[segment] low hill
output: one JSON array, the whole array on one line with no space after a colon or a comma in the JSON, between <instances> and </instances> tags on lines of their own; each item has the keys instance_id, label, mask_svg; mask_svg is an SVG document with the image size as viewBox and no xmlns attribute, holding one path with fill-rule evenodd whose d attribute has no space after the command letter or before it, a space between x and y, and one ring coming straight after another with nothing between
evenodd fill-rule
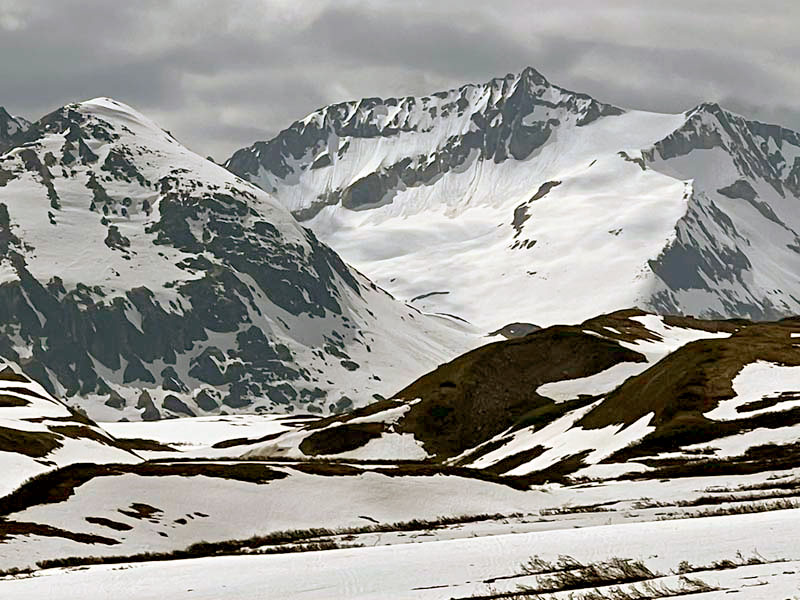
<instances>
[{"instance_id":1,"label":"low hill","mask_svg":"<svg viewBox=\"0 0 800 600\"><path fill-rule=\"evenodd\" d=\"M248 456L321 457L430 461L477 468L536 481L571 476L653 475L664 470L695 472L705 469L760 470L753 456L763 456L771 443L786 451L782 464L800 464L800 343L800 323L795 318L767 324L744 321L708 321L679 317L662 317L631 309L593 318L577 326L553 326L516 339L494 343L468 353L426 375L389 399L347 415L332 417L245 447Z\"/></svg>"}]
</instances>

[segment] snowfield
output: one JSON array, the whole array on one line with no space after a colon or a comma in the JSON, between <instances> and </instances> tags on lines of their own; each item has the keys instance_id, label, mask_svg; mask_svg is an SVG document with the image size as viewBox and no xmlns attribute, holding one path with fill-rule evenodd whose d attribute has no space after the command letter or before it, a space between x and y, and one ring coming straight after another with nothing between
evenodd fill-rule
<instances>
[{"instance_id":1,"label":"snowfield","mask_svg":"<svg viewBox=\"0 0 800 600\"><path fill-rule=\"evenodd\" d=\"M143 459L135 453L116 447L114 438L98 426L84 424L81 418L52 396L38 383L29 379L8 365L0 364L0 469L0 498L11 492L28 479L46 472L75 463L90 462L98 464L107 463L138 463Z\"/></svg>"},{"instance_id":2,"label":"snowfield","mask_svg":"<svg viewBox=\"0 0 800 600\"><path fill-rule=\"evenodd\" d=\"M736 397L722 401L716 408L705 415L709 418L722 421L741 418L742 414L753 416L777 410L781 411L800 406L800 367L794 366L783 366L762 361L758 361L744 366L732 382ZM780 394L789 394L789 398L774 405L747 411L743 413L738 410L750 403L757 402L770 397L776 397Z\"/></svg>"},{"instance_id":3,"label":"snowfield","mask_svg":"<svg viewBox=\"0 0 800 600\"><path fill-rule=\"evenodd\" d=\"M791 561L719 571L705 571L694 575L721 590L696 597L711 600L727 598L730 591L739 590L747 600L774 600L800 594L800 548L796 545L800 530L800 510L761 514L619 525L430 542L397 546L382 546L274 556L236 556L147 564L97 566L81 570L57 570L41 572L30 578L0 581L0 591L7 600L65 600L97 597L98 592L122 600L158 600L165 598L248 600L256 597L281 599L308 598L375 600L390 598L448 599L486 593L490 590L511 591L524 579L514 578L520 565L535 555L552 560L563 554L587 562L619 557L641 558L651 568L666 571L677 568L681 560L703 566L722 559L735 559L737 551L747 555L757 552L767 561L784 560Z\"/></svg>"}]
</instances>

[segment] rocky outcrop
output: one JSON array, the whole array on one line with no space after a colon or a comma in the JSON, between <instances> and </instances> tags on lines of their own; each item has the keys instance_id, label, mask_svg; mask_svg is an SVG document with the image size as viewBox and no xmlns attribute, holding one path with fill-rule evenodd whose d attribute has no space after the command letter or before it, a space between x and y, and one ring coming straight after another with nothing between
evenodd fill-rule
<instances>
[{"instance_id":1,"label":"rocky outcrop","mask_svg":"<svg viewBox=\"0 0 800 600\"><path fill-rule=\"evenodd\" d=\"M0 154L2 154L21 140L24 134L30 126L30 123L21 117L16 117L9 114L6 109L0 106ZM0 180L0 186L4 185L1 178Z\"/></svg>"},{"instance_id":2,"label":"rocky outcrop","mask_svg":"<svg viewBox=\"0 0 800 600\"><path fill-rule=\"evenodd\" d=\"M397 191L433 183L446 173L464 168L474 160L500 162L526 159L546 143L564 119L582 127L602 117L622 114L622 110L589 97L553 86L537 71L528 67L522 73L495 79L483 85L470 85L420 98L371 98L326 107L295 123L268 142L260 142L236 152L224 165L234 173L282 197L282 188L296 184L304 173L335 168L364 139L400 140L412 134L424 135L431 142L421 148L409 141L409 151L393 162L384 162L376 169L354 180L344 181L299 205L290 205L299 220L310 219L326 205L339 204L353 210L363 210L389 203ZM558 114L540 118L539 113Z\"/></svg>"}]
</instances>

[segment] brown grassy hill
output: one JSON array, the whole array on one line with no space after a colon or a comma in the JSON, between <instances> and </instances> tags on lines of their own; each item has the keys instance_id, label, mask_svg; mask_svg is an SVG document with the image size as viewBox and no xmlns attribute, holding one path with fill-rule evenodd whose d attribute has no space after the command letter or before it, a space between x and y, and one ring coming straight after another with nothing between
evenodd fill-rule
<instances>
[{"instance_id":1,"label":"brown grassy hill","mask_svg":"<svg viewBox=\"0 0 800 600\"><path fill-rule=\"evenodd\" d=\"M461 356L424 376L396 394L394 398L409 400L421 398L406 414L397 430L404 432L412 432L430 454L434 454L440 459L456 455L489 439L514 425L525 417L554 416L561 413L553 401L538 394L537 388L547 383L593 375L622 362L645 362L645 356L623 347L616 341L584 332L581 326L554 326L530 334L522 338L492 343Z\"/></svg>"},{"instance_id":2,"label":"brown grassy hill","mask_svg":"<svg viewBox=\"0 0 800 600\"><path fill-rule=\"evenodd\" d=\"M253 451L253 456L335 457L355 450L361 459L413 460L410 454L397 456L363 450L368 444L410 433L435 463L458 457L457 464L538 481L546 471L546 480L575 473L590 464L635 461L656 469L684 469L690 464L694 473L709 468L763 469L770 465L767 449L757 449L724 465L711 465L714 452L682 448L761 428L770 429L800 424L800 409L783 403L800 399L800 390L764 391L764 397L739 408L740 416L719 422L705 416L723 401L735 397L732 381L745 365L759 361L800 368L800 340L791 336L800 333L800 318L771 323L754 323L743 320L706 321L685 317L658 317L633 309L596 317L576 326L553 326L522 337L489 344L436 368L390 398L349 414L321 419L307 426L302 434L278 435Z\"/></svg>"}]
</instances>

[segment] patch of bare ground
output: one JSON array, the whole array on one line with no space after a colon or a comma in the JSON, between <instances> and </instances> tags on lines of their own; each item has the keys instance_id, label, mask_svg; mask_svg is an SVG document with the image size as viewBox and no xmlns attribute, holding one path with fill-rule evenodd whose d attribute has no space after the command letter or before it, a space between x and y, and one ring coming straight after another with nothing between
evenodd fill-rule
<instances>
[{"instance_id":1,"label":"patch of bare ground","mask_svg":"<svg viewBox=\"0 0 800 600\"><path fill-rule=\"evenodd\" d=\"M85 520L89 523L98 525L112 529L116 531L128 531L134 528L130 525L102 517L86 517Z\"/></svg>"},{"instance_id":2,"label":"patch of bare ground","mask_svg":"<svg viewBox=\"0 0 800 600\"><path fill-rule=\"evenodd\" d=\"M235 438L221 441L212 445L212 448L219 449L231 448L232 447L244 445L252 445L262 443L273 440L283 435L285 432L281 431L275 433L269 434L259 438Z\"/></svg>"},{"instance_id":3,"label":"patch of bare ground","mask_svg":"<svg viewBox=\"0 0 800 600\"><path fill-rule=\"evenodd\" d=\"M4 427L0 427L0 451L5 452L22 454L34 458L41 458L46 456L58 448L63 447L60 441L61 436L55 434L48 431L41 432L20 430Z\"/></svg>"},{"instance_id":4,"label":"patch of bare ground","mask_svg":"<svg viewBox=\"0 0 800 600\"><path fill-rule=\"evenodd\" d=\"M0 394L0 408L21 407L30 405L30 401L20 397L7 394Z\"/></svg>"},{"instance_id":5,"label":"patch of bare ground","mask_svg":"<svg viewBox=\"0 0 800 600\"><path fill-rule=\"evenodd\" d=\"M119 513L134 519L143 520L149 520L159 515L163 514L163 510L144 503L132 503L128 509L118 509Z\"/></svg>"},{"instance_id":6,"label":"patch of bare ground","mask_svg":"<svg viewBox=\"0 0 800 600\"><path fill-rule=\"evenodd\" d=\"M316 430L311 434L303 439L299 447L303 453L310 456L325 455L336 455L362 447L371 440L380 438L385 429L385 423L361 423L353 424L347 423Z\"/></svg>"},{"instance_id":7,"label":"patch of bare ground","mask_svg":"<svg viewBox=\"0 0 800 600\"><path fill-rule=\"evenodd\" d=\"M787 392L783 392L775 396L769 397L765 397L759 400L746 403L737 407L736 410L739 413L746 413L774 407L783 402L790 402L800 400L800 392L792 391Z\"/></svg>"},{"instance_id":8,"label":"patch of bare ground","mask_svg":"<svg viewBox=\"0 0 800 600\"><path fill-rule=\"evenodd\" d=\"M88 439L104 445L109 445L113 446L117 443L109 437L86 425L55 425L48 428L55 433L71 439Z\"/></svg>"},{"instance_id":9,"label":"patch of bare ground","mask_svg":"<svg viewBox=\"0 0 800 600\"><path fill-rule=\"evenodd\" d=\"M33 397L38 399L50 401L51 400L44 395L34 391L26 387L18 386L10 386L2 388L4 392L13 393L19 394L25 396Z\"/></svg>"},{"instance_id":10,"label":"patch of bare ground","mask_svg":"<svg viewBox=\"0 0 800 600\"><path fill-rule=\"evenodd\" d=\"M322 528L281 531L239 540L229 540L217 542L201 542L191 545L184 549L160 553L141 553L130 555L106 556L78 556L40 561L36 564L40 569L98 564L113 564L184 559L224 555L251 554L270 554L325 550L357 546L357 544L345 543L337 538L347 538L358 535L373 533L424 531L433 530L459 524L492 520L499 520L521 515L480 514L454 517L442 517L430 520L416 520L392 523L380 523L356 527L332 529Z\"/></svg>"},{"instance_id":11,"label":"patch of bare ground","mask_svg":"<svg viewBox=\"0 0 800 600\"><path fill-rule=\"evenodd\" d=\"M23 375L15 372L11 367L7 366L0 372L0 381L8 381L24 383L31 383L30 379Z\"/></svg>"},{"instance_id":12,"label":"patch of bare ground","mask_svg":"<svg viewBox=\"0 0 800 600\"><path fill-rule=\"evenodd\" d=\"M115 443L119 448L130 451L142 451L167 452L176 451L176 449L171 446L153 440L138 438L128 438L124 439L117 439Z\"/></svg>"},{"instance_id":13,"label":"patch of bare ground","mask_svg":"<svg viewBox=\"0 0 800 600\"><path fill-rule=\"evenodd\" d=\"M411 433L422 442L426 450L440 460L455 456L492 438L513 426L526 415L536 415L537 409L542 423L557 417L561 410L552 400L536 393L537 389L546 383L589 376L605 370L621 362L643 362L646 358L641 354L625 348L616 341L583 332L582 326L553 326L519 338L492 343L467 353L427 374L396 394L395 399L422 399L412 406L396 426L397 431Z\"/></svg>"},{"instance_id":14,"label":"patch of bare ground","mask_svg":"<svg viewBox=\"0 0 800 600\"><path fill-rule=\"evenodd\" d=\"M118 540L98 535L73 532L43 524L24 522L8 521L0 518L0 542L5 541L9 537L35 536L54 537L66 539L85 544L93 544L114 545L119 544Z\"/></svg>"},{"instance_id":15,"label":"patch of bare ground","mask_svg":"<svg viewBox=\"0 0 800 600\"><path fill-rule=\"evenodd\" d=\"M118 476L128 474L153 477L168 476L176 476L187 477L202 476L263 484L286 477L286 473L272 469L261 463L252 462L230 463L196 462L186 463L147 463L128 465L111 465L75 464L31 478L12 493L0 499L0 515L6 515L23 510L31 506L63 502L73 495L78 487L97 477Z\"/></svg>"}]
</instances>

